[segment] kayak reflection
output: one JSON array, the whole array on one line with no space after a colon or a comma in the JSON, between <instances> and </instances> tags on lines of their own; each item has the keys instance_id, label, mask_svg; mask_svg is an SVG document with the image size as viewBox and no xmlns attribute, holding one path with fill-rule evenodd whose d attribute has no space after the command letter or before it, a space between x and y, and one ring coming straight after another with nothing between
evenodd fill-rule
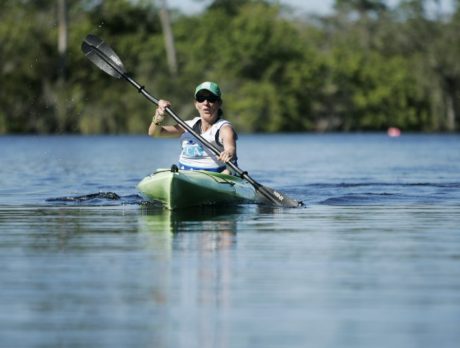
<instances>
[{"instance_id":1,"label":"kayak reflection","mask_svg":"<svg viewBox=\"0 0 460 348\"><path fill-rule=\"evenodd\" d=\"M228 207L216 206L206 206L185 210L173 211L156 207L152 208L146 207L142 208L139 217L140 230L144 232L177 234L184 233L199 233L208 235L211 234L224 234L235 235L237 232L238 220L247 212L247 208L243 206Z\"/></svg>"},{"instance_id":2,"label":"kayak reflection","mask_svg":"<svg viewBox=\"0 0 460 348\"><path fill-rule=\"evenodd\" d=\"M206 207L187 211L172 211L164 209L144 209L139 216L139 231L146 240L146 247L152 258L152 272L151 276L152 298L157 308L163 308L161 322L156 332L158 342L171 342L171 337L182 337L193 331L202 339L197 346L210 346L208 342L212 342L217 346L227 346L230 335L229 326L221 327L215 313L225 317L233 307L231 292L231 285L235 280L234 256L237 245L237 235L239 222L244 215L245 207L231 208Z\"/></svg>"}]
</instances>

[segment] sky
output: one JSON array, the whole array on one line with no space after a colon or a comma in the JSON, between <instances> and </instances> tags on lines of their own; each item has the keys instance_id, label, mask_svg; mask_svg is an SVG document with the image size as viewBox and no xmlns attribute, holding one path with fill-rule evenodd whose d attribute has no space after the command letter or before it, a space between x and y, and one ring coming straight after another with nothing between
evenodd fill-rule
<instances>
[{"instance_id":1,"label":"sky","mask_svg":"<svg viewBox=\"0 0 460 348\"><path fill-rule=\"evenodd\" d=\"M336 0L279 0L283 4L288 5L306 14L326 15L332 12L332 7L335 1ZM181 10L182 13L196 13L203 9L212 0L167 0L168 6L170 8L175 8ZM440 3L442 12L453 9L453 0L441 0ZM395 6L398 2L398 0L388 0L385 2L391 6Z\"/></svg>"},{"instance_id":2,"label":"sky","mask_svg":"<svg viewBox=\"0 0 460 348\"><path fill-rule=\"evenodd\" d=\"M334 0L281 0L281 3L291 6L298 9L303 12L307 13L316 14L326 14L331 11ZM188 0L167 0L169 8L176 8L181 10L181 12L199 12L203 7L210 2L205 0L200 1Z\"/></svg>"}]
</instances>

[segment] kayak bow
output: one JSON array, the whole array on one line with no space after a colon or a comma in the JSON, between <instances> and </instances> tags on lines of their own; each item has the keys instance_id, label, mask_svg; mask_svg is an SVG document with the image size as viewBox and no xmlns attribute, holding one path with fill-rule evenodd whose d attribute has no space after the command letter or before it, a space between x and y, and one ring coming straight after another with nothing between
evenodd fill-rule
<instances>
[{"instance_id":1,"label":"kayak bow","mask_svg":"<svg viewBox=\"0 0 460 348\"><path fill-rule=\"evenodd\" d=\"M226 203L232 203L236 204L241 203L255 202L257 199L256 191L253 186L245 180L238 177L224 174L206 171L197 171L160 169L140 181L137 188L143 197L150 201L160 201L167 209L174 210L196 206L211 205Z\"/></svg>"}]
</instances>

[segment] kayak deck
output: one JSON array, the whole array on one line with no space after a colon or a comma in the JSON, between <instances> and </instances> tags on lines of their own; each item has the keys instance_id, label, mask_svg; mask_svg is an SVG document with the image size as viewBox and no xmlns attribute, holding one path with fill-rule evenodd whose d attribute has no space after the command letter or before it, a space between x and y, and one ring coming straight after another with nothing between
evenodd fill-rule
<instances>
[{"instance_id":1,"label":"kayak deck","mask_svg":"<svg viewBox=\"0 0 460 348\"><path fill-rule=\"evenodd\" d=\"M253 186L245 180L238 177L219 173L204 171L197 171L160 169L141 180L137 186L138 190L144 198L150 201L159 201L168 209L173 210L196 206L221 204L224 203L232 203L236 204L240 203L256 201L256 192Z\"/></svg>"}]
</instances>

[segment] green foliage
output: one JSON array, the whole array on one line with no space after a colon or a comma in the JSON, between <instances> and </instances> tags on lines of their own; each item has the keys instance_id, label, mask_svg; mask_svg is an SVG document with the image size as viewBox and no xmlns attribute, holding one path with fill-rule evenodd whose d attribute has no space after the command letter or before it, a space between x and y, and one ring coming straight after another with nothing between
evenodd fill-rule
<instances>
[{"instance_id":1,"label":"green foliage","mask_svg":"<svg viewBox=\"0 0 460 348\"><path fill-rule=\"evenodd\" d=\"M66 56L66 74L60 76L58 66L56 0L3 0L0 5L0 133L144 133L155 108L124 82L112 79L92 65L79 50L83 38L90 33L100 36L118 52L130 74L157 97L172 101L174 110L186 119L196 112L193 107L193 89L199 83L206 80L218 81L223 90L225 117L232 121L241 132L385 130L390 125L413 131L430 131L457 130L460 108L460 9L449 15L434 15L428 10L431 0L405 0L395 9L382 0L336 1L336 11L330 16L302 21L287 15L277 1L249 0L216 0L201 14L190 16L175 12L172 15L179 74L173 78L169 72L158 10L153 1L93 0L67 1L69 43Z\"/></svg>"}]
</instances>

